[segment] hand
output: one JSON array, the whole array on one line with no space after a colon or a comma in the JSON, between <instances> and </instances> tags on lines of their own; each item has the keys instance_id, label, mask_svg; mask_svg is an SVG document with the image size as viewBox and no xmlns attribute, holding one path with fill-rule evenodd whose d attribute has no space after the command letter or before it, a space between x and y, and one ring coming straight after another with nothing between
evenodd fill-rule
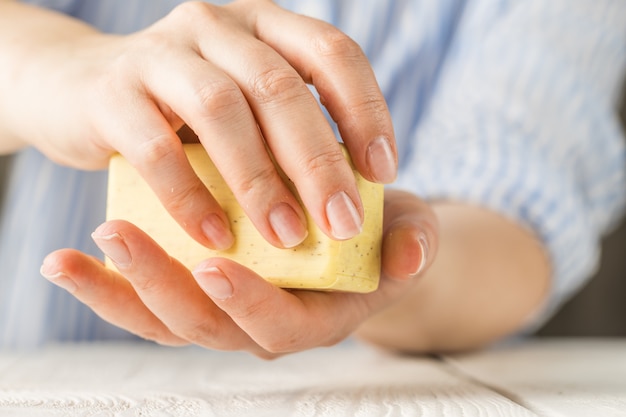
<instances>
[{"instance_id":1,"label":"hand","mask_svg":"<svg viewBox=\"0 0 626 417\"><path fill-rule=\"evenodd\" d=\"M373 314L397 301L418 281L417 276L425 271L434 259L438 243L436 218L429 206L412 195L397 191L388 191L386 196L382 266L383 274L378 291L368 294L288 290L275 287L251 271L229 260L218 258L209 259L197 266L193 273L171 258L147 236L131 224L121 221L114 221L103 224L94 233L95 242L112 258L123 275L104 268L100 261L71 249L57 251L46 257L41 272L54 283L67 289L105 319L142 337L170 345L195 344L213 349L228 350L245 350L265 358L315 347L331 345L345 338Z\"/></svg>"},{"instance_id":2,"label":"hand","mask_svg":"<svg viewBox=\"0 0 626 417\"><path fill-rule=\"evenodd\" d=\"M145 30L126 36L104 35L68 19L29 7L21 38L15 35L20 28L13 26L10 51L20 44L30 52L15 55L29 58L19 82L7 83L4 96L14 98L0 123L56 161L80 169L100 169L106 167L109 157L118 150L138 169L169 212L194 239L207 246L219 249L229 248L233 240L225 214L189 166L176 133L185 124L195 132L256 227L269 242L279 247L294 247L306 237L306 219L298 201L281 180L266 148L293 182L317 225L333 239L347 239L359 233L362 221L362 207L351 169L343 158L334 134L306 83L313 84L338 127L358 170L370 181L391 182L396 174L396 152L390 115L366 57L353 41L326 23L288 12L267 1L241 1L222 7L199 2L186 2L160 21ZM12 13L28 6L8 2L2 6L9 25ZM36 29L26 30L31 23L39 25ZM0 76L0 90L5 87Z\"/></svg>"}]
</instances>

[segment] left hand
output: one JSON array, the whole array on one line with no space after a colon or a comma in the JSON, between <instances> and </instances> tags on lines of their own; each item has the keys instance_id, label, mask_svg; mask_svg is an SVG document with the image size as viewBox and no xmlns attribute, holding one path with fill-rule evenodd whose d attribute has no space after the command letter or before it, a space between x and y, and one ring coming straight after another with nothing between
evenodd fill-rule
<instances>
[{"instance_id":1,"label":"left hand","mask_svg":"<svg viewBox=\"0 0 626 417\"><path fill-rule=\"evenodd\" d=\"M106 269L101 261L72 249L63 249L50 254L43 262L42 274L58 285L65 288L104 319L139 336L167 345L196 344L210 349L227 350L244 350L264 358L271 358L288 353L337 343L350 335L359 325L381 309L394 303L417 282L415 276L421 274L433 261L438 243L436 218L429 206L411 194L398 191L386 191L383 234L382 275L378 291L367 294L280 289L250 270L230 260L214 257L199 264L193 272L172 258L149 237L132 224L122 221L110 221L97 228L93 235L97 244L116 264L121 273Z\"/></svg>"}]
</instances>

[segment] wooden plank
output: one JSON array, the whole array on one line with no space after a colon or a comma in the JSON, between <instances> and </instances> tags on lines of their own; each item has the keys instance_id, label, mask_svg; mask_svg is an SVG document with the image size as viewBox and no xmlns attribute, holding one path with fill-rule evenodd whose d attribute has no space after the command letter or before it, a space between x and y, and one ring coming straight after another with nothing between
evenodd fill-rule
<instances>
[{"instance_id":1,"label":"wooden plank","mask_svg":"<svg viewBox=\"0 0 626 417\"><path fill-rule=\"evenodd\" d=\"M91 415L132 416L140 415L161 416L360 416L531 416L535 414L481 385L453 375L436 358L396 356L356 344L349 343L334 348L314 350L288 356L272 361L262 361L247 354L209 352L194 348L164 348L151 345L105 345L60 346L23 356L0 375L0 414L4 416L42 416L46 415L83 416Z\"/></svg>"},{"instance_id":2,"label":"wooden plank","mask_svg":"<svg viewBox=\"0 0 626 417\"><path fill-rule=\"evenodd\" d=\"M446 361L459 371L495 390L542 416L584 417L595 416L609 417L626 416L626 339L538 339L530 343L523 343L490 351L467 355L445 357Z\"/></svg>"}]
</instances>

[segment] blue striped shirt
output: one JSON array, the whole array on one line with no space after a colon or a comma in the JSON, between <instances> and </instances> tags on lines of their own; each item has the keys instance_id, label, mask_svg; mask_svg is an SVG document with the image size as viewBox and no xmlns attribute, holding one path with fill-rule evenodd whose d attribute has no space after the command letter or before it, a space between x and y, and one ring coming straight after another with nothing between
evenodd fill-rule
<instances>
[{"instance_id":1,"label":"blue striped shirt","mask_svg":"<svg viewBox=\"0 0 626 417\"><path fill-rule=\"evenodd\" d=\"M599 240L615 223L626 206L626 152L616 110L626 65L626 3L622 0L430 0L284 0L277 3L298 12L329 21L359 42L371 61L393 116L400 154L400 174L395 187L407 189L427 199L450 199L490 208L533 230L546 243L554 268L554 283L544 319L591 275L599 260ZM104 219L106 172L83 172L56 165L32 148L16 154L0 218L0 347L27 348L49 341L119 339L133 337L102 321L67 293L44 280L38 272L43 256L56 249L70 246L100 256L88 235ZM27 1L77 17L109 33L129 33L150 25L180 3L174 0L31 0Z\"/></svg>"}]
</instances>

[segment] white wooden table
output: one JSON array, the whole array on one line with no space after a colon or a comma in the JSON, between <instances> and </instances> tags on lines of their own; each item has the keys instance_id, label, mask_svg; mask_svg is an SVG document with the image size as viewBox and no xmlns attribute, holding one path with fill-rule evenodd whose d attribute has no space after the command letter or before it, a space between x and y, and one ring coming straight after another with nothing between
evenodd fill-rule
<instances>
[{"instance_id":1,"label":"white wooden table","mask_svg":"<svg viewBox=\"0 0 626 417\"><path fill-rule=\"evenodd\" d=\"M51 346L40 351L25 353L0 353L0 416L337 416L583 416L595 417L626 416L626 339L602 340L530 340L520 344L467 355L444 357L415 357L397 356L354 343L296 354L268 362L240 353L209 352L194 348L163 348L148 344L125 345L113 344Z\"/></svg>"}]
</instances>

